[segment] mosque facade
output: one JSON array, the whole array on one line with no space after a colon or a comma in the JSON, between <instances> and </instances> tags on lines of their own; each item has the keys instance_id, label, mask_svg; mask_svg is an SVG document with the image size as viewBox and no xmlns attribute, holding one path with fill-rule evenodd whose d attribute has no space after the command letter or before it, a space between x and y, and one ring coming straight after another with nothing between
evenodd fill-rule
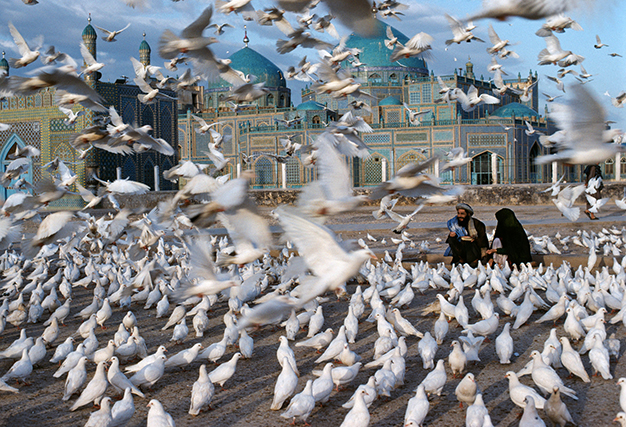
<instances>
[{"instance_id":1,"label":"mosque facade","mask_svg":"<svg viewBox=\"0 0 626 427\"><path fill-rule=\"evenodd\" d=\"M362 139L372 150L368 159L349 159L353 184L359 187L375 185L389 178L406 163L425 160L435 154L443 155L454 147L462 147L472 160L468 165L441 174L442 182L474 184L550 182L555 171L549 166L535 166L534 158L550 152L539 143L537 135L526 135L526 120L539 132L550 134L556 130L546 111L539 113L537 72L504 80L507 85L520 89L535 84L529 101L521 103L518 96L507 94L495 105L481 105L472 112L465 112L459 104L442 102L437 76L429 70L425 60L419 57L403 58L393 63L389 61L391 51L384 44L387 25L379 21L378 35L370 39L351 34L346 43L347 47L360 49L356 64L346 62L341 65L363 84L360 90L373 96L375 100L364 99L371 107L371 113L362 110L352 111L361 116L372 128L374 132L361 134ZM223 153L230 163L223 172L235 177L242 169L253 169L255 173L255 188L300 187L315 178L315 173L303 165L300 152L289 158L285 165L277 163L271 155L282 155L284 151L279 139L291 134L294 142L307 145L324 130L325 124L351 110L352 97L337 99L328 94L318 94L308 86L301 91L302 104L290 106L290 93L281 70L251 47L246 34L243 48L231 55L231 66L247 74L256 75L258 82L265 81L270 93L237 112L232 111L224 100L229 94L230 85L223 81L211 84L205 89L203 105L194 112L209 122L220 122L216 129L232 139L224 144ZM202 163L211 163L205 153L210 136L194 132L195 124L190 112L179 115L178 122L180 158ZM483 76L475 75L473 63L469 59L464 69L458 68L448 75L440 76L446 86L459 88L465 92L473 85L481 93L491 93L495 86ZM413 110L430 110L418 126L410 123L404 104ZM558 166L556 173L566 173L566 179L572 181L581 179L581 168ZM288 128L276 123L276 119L290 120L301 117L301 123ZM393 34L404 44L409 38L392 27Z\"/></svg>"},{"instance_id":2,"label":"mosque facade","mask_svg":"<svg viewBox=\"0 0 626 427\"><path fill-rule=\"evenodd\" d=\"M54 103L55 87L44 89L31 96L14 96L0 100L0 122L12 126L7 130L0 133L0 174L10 162L6 157L17 146L31 145L39 149L41 153L39 157L34 158L26 177L33 185L50 175L42 166L59 157L78 177L77 181L94 191L97 183L91 176L95 173L100 179L112 181L118 178L127 178L147 184L154 190L174 189L173 183L159 179L162 171L170 168L178 162L177 155L168 156L152 151L124 156L93 148L84 159L80 159L79 154L70 144L70 137L93 124L102 113L95 113L88 109L70 127L64 124L65 116ZM174 147L178 147L177 132L178 107L175 99L159 99L152 105L143 105L136 96L141 92L137 86L127 84L124 78L113 83L100 81L100 73L91 73L85 76L85 82L94 88L105 100L105 107L114 106L124 121L135 126L151 125L153 129L152 135L166 140ZM98 35L90 23L83 29L82 40L92 55L97 57L96 40ZM84 203L79 196L67 196L53 203L54 207L67 208L83 207ZM139 47L140 61L145 65L150 63L150 47L144 38ZM10 74L9 66L3 54L0 67ZM5 198L14 190L4 189L1 197ZM175 98L176 92L164 91ZM78 106L72 109L78 111L84 107Z\"/></svg>"}]
</instances>

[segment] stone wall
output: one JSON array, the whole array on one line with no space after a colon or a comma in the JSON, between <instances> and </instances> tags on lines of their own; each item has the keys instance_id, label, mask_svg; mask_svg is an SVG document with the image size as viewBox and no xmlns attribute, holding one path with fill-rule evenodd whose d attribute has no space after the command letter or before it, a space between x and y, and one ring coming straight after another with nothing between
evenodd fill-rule
<instances>
[{"instance_id":1,"label":"stone wall","mask_svg":"<svg viewBox=\"0 0 626 427\"><path fill-rule=\"evenodd\" d=\"M517 184L513 185L465 186L465 192L458 200L474 205L492 206L505 205L546 205L551 204L552 197L550 193L541 193L551 185L547 184ZM259 206L273 207L283 204L294 204L299 193L298 189L274 189L272 190L251 190L252 195ZM153 208L158 202L170 200L176 192L170 191L152 192L144 195L134 196L115 196L121 205L131 209L140 208ZM624 195L624 189L626 182L606 182L601 196L613 199L622 199ZM354 194L365 195L369 194L371 189L367 188L356 188ZM401 197L398 204L415 204L414 199ZM372 206L379 205L379 200L364 203ZM102 208L111 208L110 203L105 199ZM579 201L585 200L579 197Z\"/></svg>"}]
</instances>

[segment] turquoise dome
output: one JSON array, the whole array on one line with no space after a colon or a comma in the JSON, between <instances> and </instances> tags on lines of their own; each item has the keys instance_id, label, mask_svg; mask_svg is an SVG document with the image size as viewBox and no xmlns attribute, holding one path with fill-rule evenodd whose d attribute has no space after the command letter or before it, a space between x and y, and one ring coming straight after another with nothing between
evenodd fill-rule
<instances>
[{"instance_id":1,"label":"turquoise dome","mask_svg":"<svg viewBox=\"0 0 626 427\"><path fill-rule=\"evenodd\" d=\"M250 74L257 77L255 83L265 82L265 87L271 88L280 87L286 88L286 81L282 72L275 64L254 50L246 46L240 50L232 54L229 58L231 61L230 65L233 69L241 71L246 75ZM210 85L210 87L231 86L229 83L223 80L219 80L215 85Z\"/></svg>"},{"instance_id":2,"label":"turquoise dome","mask_svg":"<svg viewBox=\"0 0 626 427\"><path fill-rule=\"evenodd\" d=\"M392 106L403 105L401 101L396 98L392 96L388 96L382 100L377 104L380 106Z\"/></svg>"},{"instance_id":3,"label":"turquoise dome","mask_svg":"<svg viewBox=\"0 0 626 427\"><path fill-rule=\"evenodd\" d=\"M371 38L362 37L354 33L351 34L346 42L347 47L361 49L361 53L358 55L359 61L366 64L358 69L369 69L381 67L398 67L407 68L427 74L428 72L427 66L425 61L419 57L404 58L394 62L389 61L392 51L385 46L384 41L386 38L386 29L389 25L376 19L376 26L375 35ZM400 43L404 44L410 39L398 30L390 26L394 35ZM349 62L345 66L350 67Z\"/></svg>"},{"instance_id":4,"label":"turquoise dome","mask_svg":"<svg viewBox=\"0 0 626 427\"><path fill-rule=\"evenodd\" d=\"M145 39L140 43L139 50L140 52L143 51L151 52L151 49L148 43L147 43Z\"/></svg>"},{"instance_id":5,"label":"turquoise dome","mask_svg":"<svg viewBox=\"0 0 626 427\"><path fill-rule=\"evenodd\" d=\"M492 113L491 116L504 117L513 117L511 116L520 117L531 117L529 116L537 117L538 113L532 109L527 106L520 103L513 102L499 108Z\"/></svg>"},{"instance_id":6,"label":"turquoise dome","mask_svg":"<svg viewBox=\"0 0 626 427\"><path fill-rule=\"evenodd\" d=\"M308 101L298 105L295 110L324 110L325 106L322 104L318 102L314 101Z\"/></svg>"},{"instance_id":7,"label":"turquoise dome","mask_svg":"<svg viewBox=\"0 0 626 427\"><path fill-rule=\"evenodd\" d=\"M91 38L93 39L97 38L97 34L95 30L91 25L92 24L88 24L84 29L82 33L82 35L83 39L87 38ZM89 22L91 22L91 19L89 19Z\"/></svg>"}]
</instances>

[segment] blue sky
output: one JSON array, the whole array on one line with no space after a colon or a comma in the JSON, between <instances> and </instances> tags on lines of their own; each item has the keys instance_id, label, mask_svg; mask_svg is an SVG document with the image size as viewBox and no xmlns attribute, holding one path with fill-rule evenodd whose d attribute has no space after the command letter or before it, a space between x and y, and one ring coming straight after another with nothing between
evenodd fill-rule
<instances>
[{"instance_id":1,"label":"blue sky","mask_svg":"<svg viewBox=\"0 0 626 427\"><path fill-rule=\"evenodd\" d=\"M132 9L119 0L69 2L65 0L41 0L37 6L27 6L18 0L0 0L0 49L7 51L7 57L17 54L8 30L7 22L12 22L30 44L43 41L45 47L52 45L78 59L82 31L86 24L88 13L92 14L92 24L111 30L120 29L130 22L131 27L117 37L119 41L110 44L98 39L98 59L107 65L101 70L104 80L114 80L122 75L133 76L129 56L138 57L138 47L144 31L152 48L152 64L162 65L163 60L158 57L158 38L166 27L177 32L193 21L212 1L185 0L174 3L168 0L147 0L147 7ZM603 94L606 90L614 97L626 88L626 58L613 58L607 55L613 51L626 56L626 37L624 37L623 24L626 20L626 9L616 2L597 1L590 6L571 11L568 15L581 24L583 31L568 31L558 35L562 47L586 58L583 64L594 80L588 85L605 107L609 119L618 121L616 126L626 130L626 117L623 109L616 109ZM429 68L439 75L451 74L455 68L464 67L469 55L474 65L475 74L489 76L486 68L491 58L485 50L489 43L474 43L450 46L446 51L444 42L451 34L444 13L461 18L480 9L482 3L477 0L432 0L419 2L409 1L405 2L409 7L401 21L392 18L385 21L409 37L423 30L434 37L432 57L428 62ZM519 72L524 78L531 69L540 73L540 91L553 95L559 94L553 83L545 79L546 75L556 76L558 66L537 66L537 53L546 46L544 40L533 34L543 22L514 18L504 22L485 20L477 22L476 36L488 41L487 29L490 22L502 39L509 39L520 58L499 60L513 77ZM247 22L250 46L271 60L283 70L299 61L302 56L317 58L313 50L299 48L289 54L279 55L275 50L275 40L284 37L275 27L262 27L255 23ZM213 48L218 57L226 57L243 46L243 20L236 14L224 15L215 13L213 22L234 24ZM266 0L252 0L253 6L258 9L271 6L273 2ZM597 33L609 47L598 50L593 47ZM298 102L301 84L289 83L293 91L294 104ZM336 23L340 35L350 34L350 30ZM12 74L23 74L34 68L36 63L23 70L13 70ZM321 4L313 11L320 15L327 14ZM315 33L321 38L333 43L332 38L325 34ZM565 76L566 85L575 81L572 76ZM289 21L295 23L296 15L286 14ZM541 114L545 103L541 97Z\"/></svg>"}]
</instances>

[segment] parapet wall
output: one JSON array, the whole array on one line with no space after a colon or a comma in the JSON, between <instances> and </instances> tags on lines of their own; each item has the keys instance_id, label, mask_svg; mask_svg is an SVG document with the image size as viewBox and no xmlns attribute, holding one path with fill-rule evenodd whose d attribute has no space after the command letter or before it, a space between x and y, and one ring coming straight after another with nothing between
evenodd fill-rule
<instances>
[{"instance_id":1,"label":"parapet wall","mask_svg":"<svg viewBox=\"0 0 626 427\"><path fill-rule=\"evenodd\" d=\"M517 184L515 185L499 185L465 186L465 192L458 200L474 205L492 206L505 205L543 205L552 204L552 197L550 193L541 193L551 185L547 184ZM250 190L259 206L273 207L283 204L294 204L299 194L299 189L271 189L267 190ZM142 195L124 196L120 195L116 197L121 205L131 209L140 208L152 208L160 202L170 200L174 195L175 191L164 191L160 192L152 192ZM609 197L613 199L622 199L624 195L624 189L626 182L605 182L605 186L602 192L602 197ZM355 193L361 195L368 195L372 188L356 188ZM399 204L414 204L415 200L411 198L400 197ZM105 199L102 208L111 208L110 203ZM379 201L365 202L365 205L378 205ZM578 201L583 202L585 196L581 196Z\"/></svg>"}]
</instances>

